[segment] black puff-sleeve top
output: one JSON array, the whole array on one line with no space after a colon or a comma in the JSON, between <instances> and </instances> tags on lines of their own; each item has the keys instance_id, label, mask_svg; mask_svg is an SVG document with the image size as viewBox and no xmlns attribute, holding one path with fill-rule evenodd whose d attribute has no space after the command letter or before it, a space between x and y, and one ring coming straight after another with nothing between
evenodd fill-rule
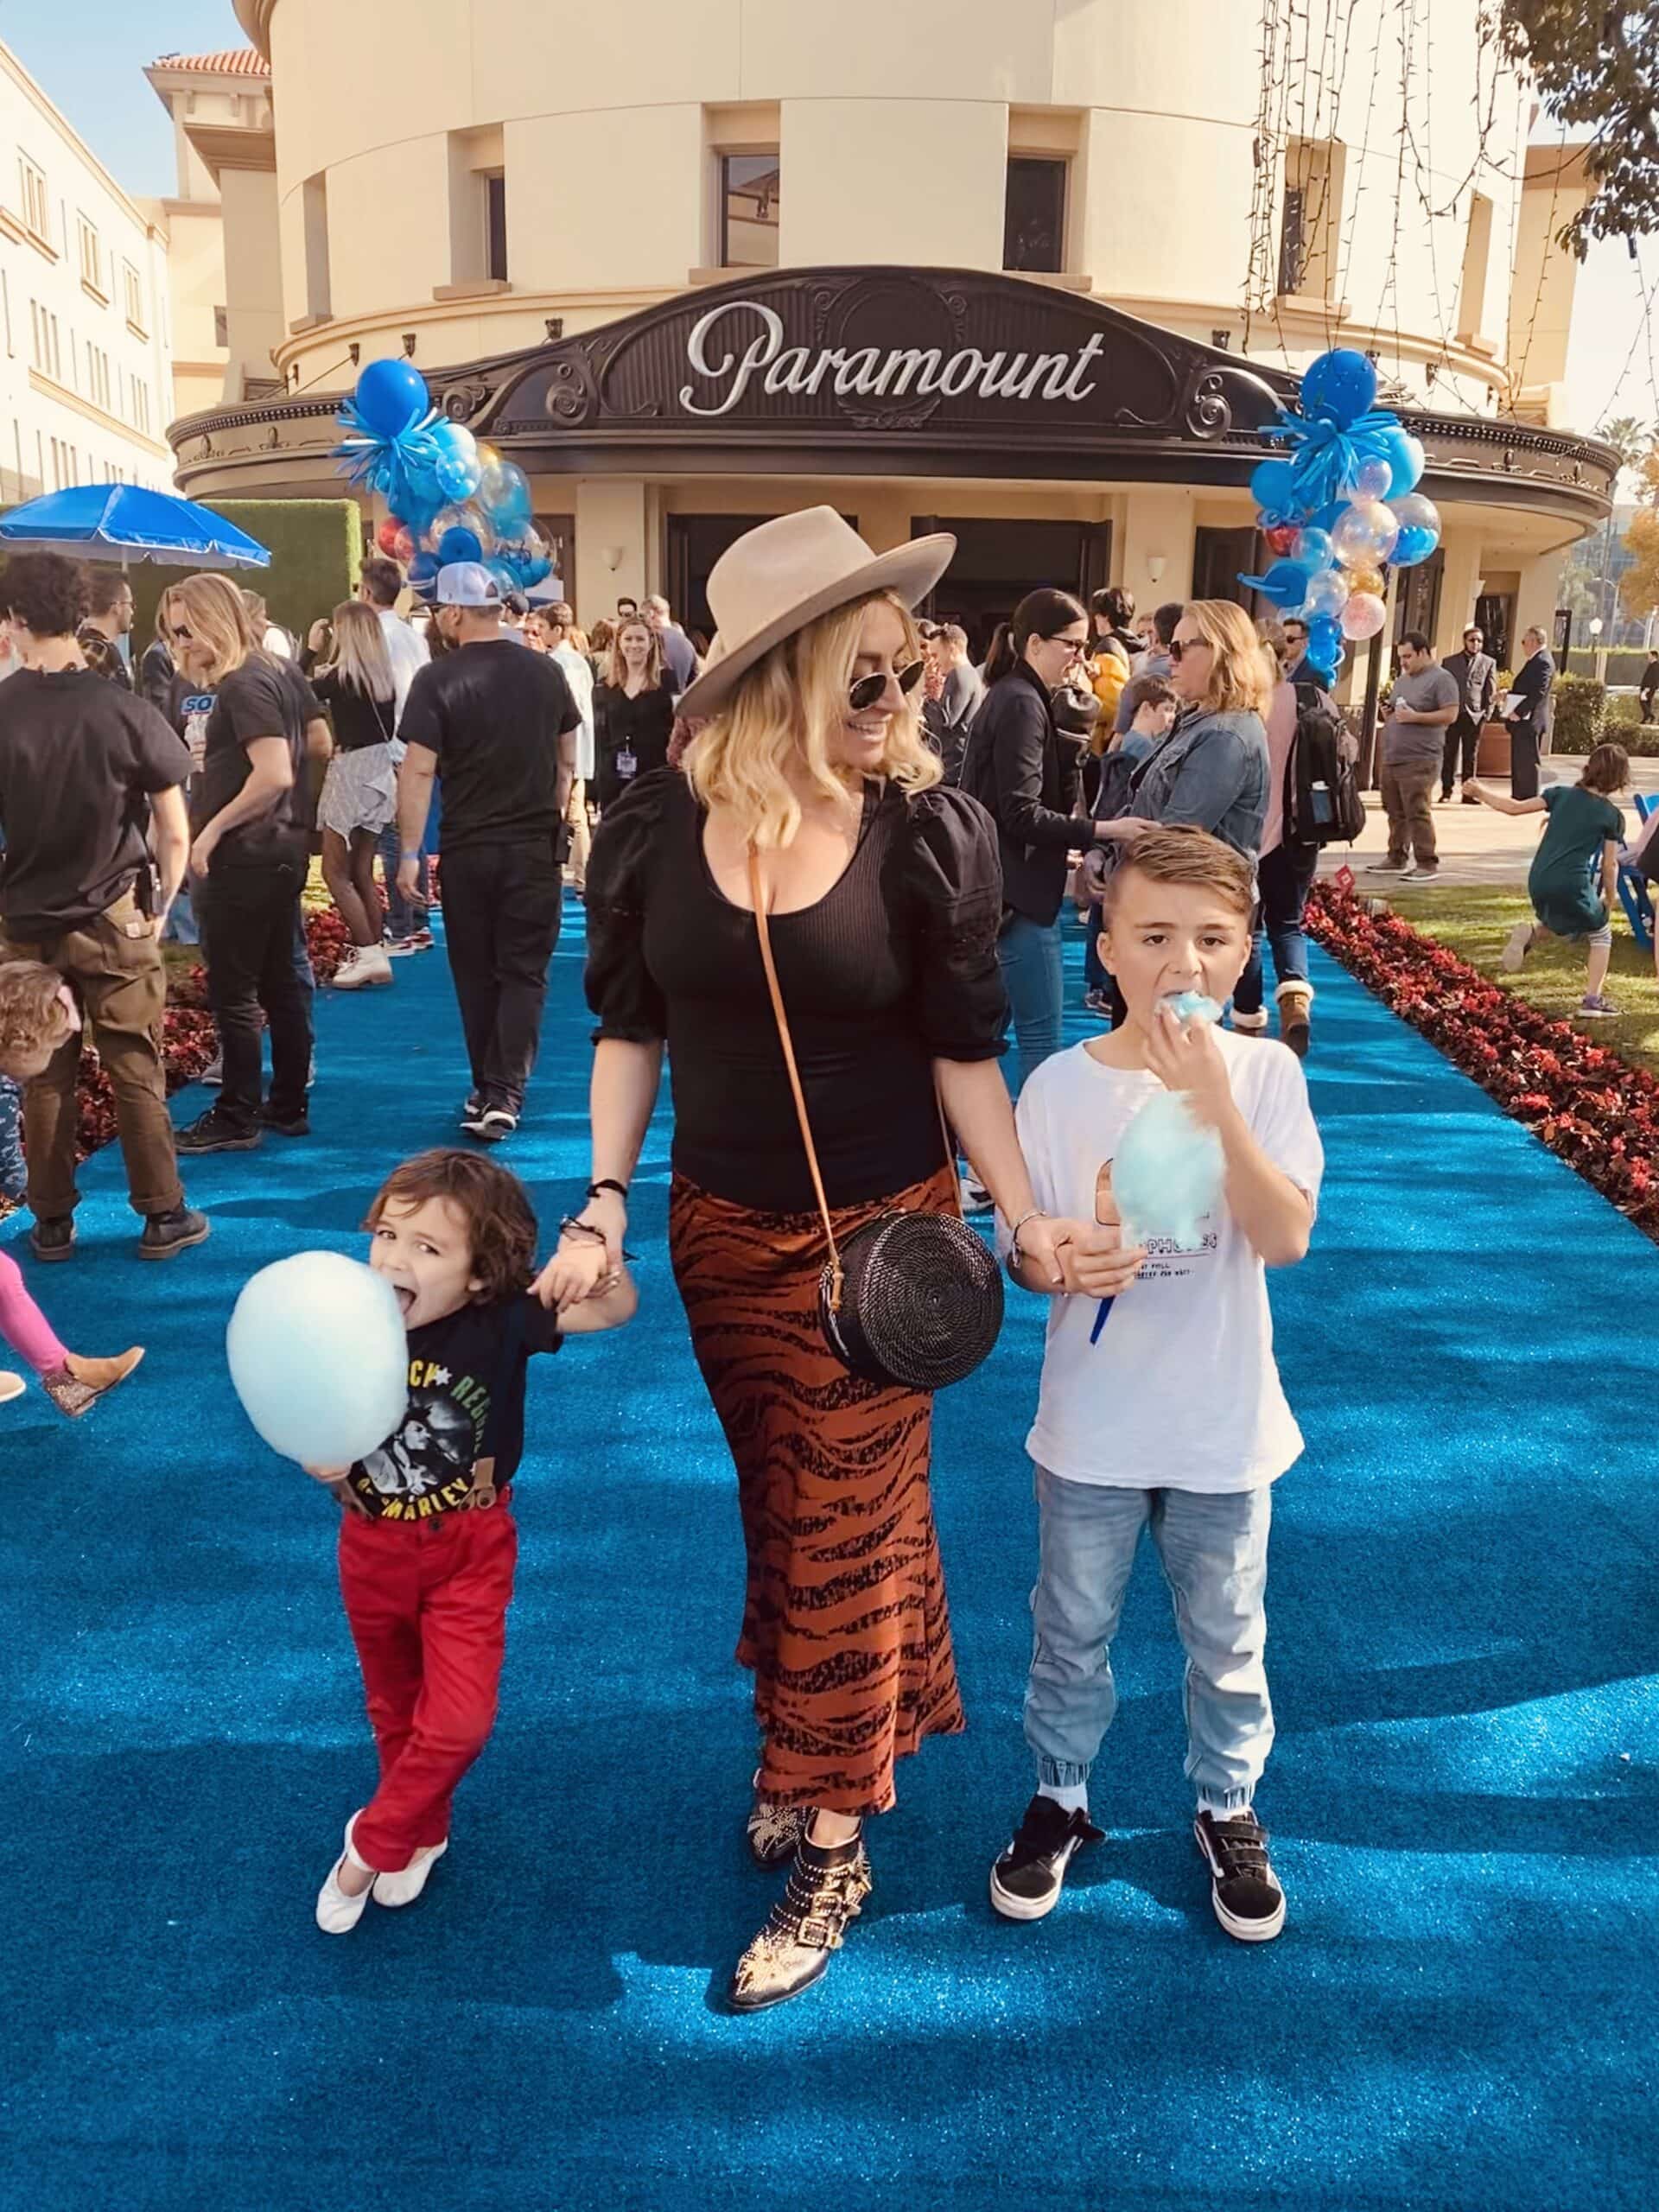
<instances>
[{"instance_id":1,"label":"black puff-sleeve top","mask_svg":"<svg viewBox=\"0 0 1659 2212\"><path fill-rule=\"evenodd\" d=\"M994 823L976 800L944 787L909 798L891 783L868 783L856 850L836 885L813 906L771 917L772 944L830 1205L861 1205L904 1191L946 1163L931 1062L992 1059L1001 1052L1006 1002L995 951L1003 904ZM816 1202L767 990L753 912L722 894L704 857L702 811L683 773L667 769L642 779L605 813L587 874L588 998L599 1022L594 1039L668 1044L675 1115L674 1169L715 1196L763 1211L807 1213Z\"/></svg>"}]
</instances>

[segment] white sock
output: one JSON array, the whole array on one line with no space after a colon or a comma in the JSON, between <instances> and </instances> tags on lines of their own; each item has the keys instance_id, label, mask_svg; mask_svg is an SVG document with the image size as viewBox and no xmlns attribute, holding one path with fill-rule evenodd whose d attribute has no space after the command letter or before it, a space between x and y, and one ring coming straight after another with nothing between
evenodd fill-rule
<instances>
[{"instance_id":1,"label":"white sock","mask_svg":"<svg viewBox=\"0 0 1659 2212\"><path fill-rule=\"evenodd\" d=\"M1072 1785L1058 1785L1041 1783L1037 1794L1057 1802L1065 1811L1088 1813L1088 1790L1086 1783Z\"/></svg>"}]
</instances>

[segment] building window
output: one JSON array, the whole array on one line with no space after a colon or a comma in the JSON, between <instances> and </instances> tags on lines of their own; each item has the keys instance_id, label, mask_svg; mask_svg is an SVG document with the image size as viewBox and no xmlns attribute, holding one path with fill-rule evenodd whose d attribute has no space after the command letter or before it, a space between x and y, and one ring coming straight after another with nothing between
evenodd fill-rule
<instances>
[{"instance_id":1,"label":"building window","mask_svg":"<svg viewBox=\"0 0 1659 2212\"><path fill-rule=\"evenodd\" d=\"M147 383L135 378L133 383L134 420L137 428L146 435L149 435L151 425L150 395Z\"/></svg>"},{"instance_id":2,"label":"building window","mask_svg":"<svg viewBox=\"0 0 1659 2212\"><path fill-rule=\"evenodd\" d=\"M779 266L779 258L780 154L775 148L754 153L720 155L719 194L720 215L719 266L737 268Z\"/></svg>"},{"instance_id":3,"label":"building window","mask_svg":"<svg viewBox=\"0 0 1659 2212\"><path fill-rule=\"evenodd\" d=\"M485 257L486 276L491 281L505 283L508 278L505 179L504 173L493 172L483 175L485 231Z\"/></svg>"},{"instance_id":4,"label":"building window","mask_svg":"<svg viewBox=\"0 0 1659 2212\"><path fill-rule=\"evenodd\" d=\"M123 283L124 313L128 325L138 336L146 335L142 283L138 270L130 261L123 264Z\"/></svg>"},{"instance_id":5,"label":"building window","mask_svg":"<svg viewBox=\"0 0 1659 2212\"><path fill-rule=\"evenodd\" d=\"M304 260L307 317L324 320L332 315L327 177L321 172L305 180L302 188Z\"/></svg>"},{"instance_id":6,"label":"building window","mask_svg":"<svg viewBox=\"0 0 1659 2212\"><path fill-rule=\"evenodd\" d=\"M1341 225L1344 167L1343 149L1333 142L1293 140L1287 151L1281 217L1277 291L1282 296L1331 297L1335 278L1336 248Z\"/></svg>"},{"instance_id":7,"label":"building window","mask_svg":"<svg viewBox=\"0 0 1659 2212\"><path fill-rule=\"evenodd\" d=\"M88 375L88 395L92 401L107 412L111 410L110 365L107 353L89 342L86 347Z\"/></svg>"},{"instance_id":8,"label":"building window","mask_svg":"<svg viewBox=\"0 0 1659 2212\"><path fill-rule=\"evenodd\" d=\"M108 295L104 280L104 257L101 241L97 229L88 218L82 214L78 217L78 231L80 274L83 288L101 302L107 302Z\"/></svg>"},{"instance_id":9,"label":"building window","mask_svg":"<svg viewBox=\"0 0 1659 2212\"><path fill-rule=\"evenodd\" d=\"M51 248L51 235L49 197L44 173L25 155L19 155L21 208L26 229L42 245Z\"/></svg>"},{"instance_id":10,"label":"building window","mask_svg":"<svg viewBox=\"0 0 1659 2212\"><path fill-rule=\"evenodd\" d=\"M60 346L58 318L37 302L31 302L32 361L35 369L55 382L62 383Z\"/></svg>"},{"instance_id":11,"label":"building window","mask_svg":"<svg viewBox=\"0 0 1659 2212\"><path fill-rule=\"evenodd\" d=\"M213 310L214 346L219 348L227 348L229 344L227 308L224 306L216 306Z\"/></svg>"},{"instance_id":12,"label":"building window","mask_svg":"<svg viewBox=\"0 0 1659 2212\"><path fill-rule=\"evenodd\" d=\"M1483 335L1485 325L1485 301L1492 240L1493 204L1491 199L1479 193L1472 193L1460 282L1456 335L1465 340Z\"/></svg>"},{"instance_id":13,"label":"building window","mask_svg":"<svg viewBox=\"0 0 1659 2212\"><path fill-rule=\"evenodd\" d=\"M1065 160L1019 156L1008 159L1006 191L1003 266L1007 270L1031 273L1059 273L1064 268L1067 167Z\"/></svg>"}]
</instances>

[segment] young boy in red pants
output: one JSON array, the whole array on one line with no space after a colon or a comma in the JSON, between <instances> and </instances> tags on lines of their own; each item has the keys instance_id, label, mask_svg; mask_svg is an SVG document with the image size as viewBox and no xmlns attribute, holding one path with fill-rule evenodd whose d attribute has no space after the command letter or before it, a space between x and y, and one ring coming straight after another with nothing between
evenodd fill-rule
<instances>
[{"instance_id":1,"label":"young boy in red pants","mask_svg":"<svg viewBox=\"0 0 1659 2212\"><path fill-rule=\"evenodd\" d=\"M631 1319L638 1300L626 1273L600 1278L589 1295L551 1312L526 1288L533 1272L537 1224L523 1187L507 1170L476 1154L449 1150L425 1153L395 1170L370 1208L371 1265L397 1293L410 1339L409 1408L399 1430L353 1468L309 1471L334 1488L343 1507L339 1563L344 1602L362 1670L381 1771L375 1795L346 1825L343 1852L319 1892L315 1917L325 1933L346 1934L359 1921L370 1897L386 1907L413 1903L448 1843L451 1796L493 1729L518 1544L509 1490L522 1456L527 1361L533 1352L556 1352L566 1335L613 1328Z\"/></svg>"}]
</instances>

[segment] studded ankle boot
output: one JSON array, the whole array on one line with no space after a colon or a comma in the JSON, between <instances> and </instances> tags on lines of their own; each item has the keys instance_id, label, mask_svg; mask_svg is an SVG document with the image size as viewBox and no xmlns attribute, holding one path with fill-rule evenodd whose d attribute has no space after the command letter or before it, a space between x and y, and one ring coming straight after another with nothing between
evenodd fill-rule
<instances>
[{"instance_id":1,"label":"studded ankle boot","mask_svg":"<svg viewBox=\"0 0 1659 2212\"><path fill-rule=\"evenodd\" d=\"M805 1834L810 1809L785 1804L760 1794L761 1770L757 1768L753 1779L754 1794L747 1822L747 1840L751 1855L758 1865L768 1869L783 1865L793 1858Z\"/></svg>"},{"instance_id":2,"label":"studded ankle boot","mask_svg":"<svg viewBox=\"0 0 1659 2212\"><path fill-rule=\"evenodd\" d=\"M848 1922L857 1916L874 1885L861 1835L844 1844L821 1847L802 1840L785 1888L766 1923L741 1959L730 1987L729 2000L734 2011L751 2012L766 2008L801 1994L826 1974L831 1953L841 1947Z\"/></svg>"}]
</instances>

